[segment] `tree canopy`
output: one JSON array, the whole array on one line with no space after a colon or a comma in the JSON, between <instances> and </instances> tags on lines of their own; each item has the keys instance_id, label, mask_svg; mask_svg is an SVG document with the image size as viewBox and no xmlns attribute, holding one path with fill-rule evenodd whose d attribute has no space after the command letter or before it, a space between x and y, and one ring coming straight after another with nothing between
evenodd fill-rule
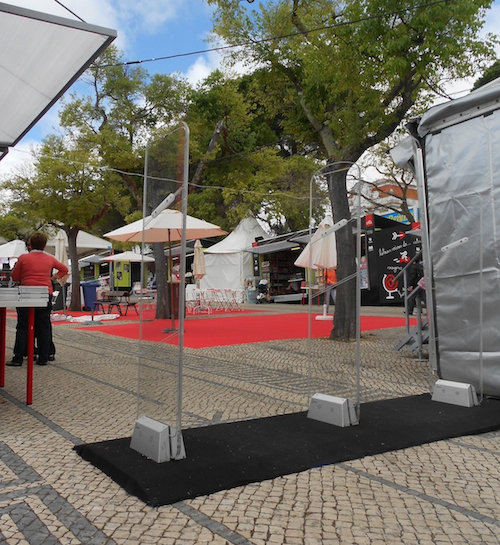
<instances>
[{"instance_id":1,"label":"tree canopy","mask_svg":"<svg viewBox=\"0 0 500 545\"><path fill-rule=\"evenodd\" d=\"M497 59L492 65L485 69L484 74L476 80L474 84L473 89L477 89L496 79L500 77L500 59Z\"/></svg>"},{"instance_id":2,"label":"tree canopy","mask_svg":"<svg viewBox=\"0 0 500 545\"><path fill-rule=\"evenodd\" d=\"M122 212L128 208L128 201L119 194L119 177L112 171L100 168L100 163L93 150L84 148L80 142L53 135L46 138L37 154L32 168L29 172L19 173L6 182L4 186L11 194L10 206L13 213L21 217L29 217L31 224L45 228L52 226L54 232L62 228L68 236L69 257L72 263L78 263L76 240L79 231L83 229L89 230L109 209L113 208ZM70 310L80 310L79 270L76 265L72 270L72 282L73 286Z\"/></svg>"},{"instance_id":3,"label":"tree canopy","mask_svg":"<svg viewBox=\"0 0 500 545\"><path fill-rule=\"evenodd\" d=\"M261 76L259 99L272 114L280 116L284 132L291 135L304 152L332 165L339 164L341 168L329 168L328 185L334 220L350 219L345 166L356 162L366 150L389 136L422 95L440 86L442 79L470 76L493 52L491 39L484 40L479 37L485 9L491 5L491 0L445 0L426 3L395 0L263 0L256 9L235 0L207 0L215 6L214 30L227 44L235 46L230 54L234 62L244 62L250 71L258 69ZM355 286L351 281L338 289L333 338L347 339L355 336ZM356 272L354 242L349 229L337 232L339 260L337 275L340 281Z\"/></svg>"},{"instance_id":4,"label":"tree canopy","mask_svg":"<svg viewBox=\"0 0 500 545\"><path fill-rule=\"evenodd\" d=\"M250 213L269 225L269 229L275 232L298 230L307 227L309 219L304 212L304 205L307 201L311 175L319 167L314 158L296 154L293 144L288 146L287 137L281 129L280 120L267 112L256 96L255 87L258 82L255 74L241 77L227 77L217 70L193 91L186 119L192 134L191 153L192 170L197 170L200 163L204 164L203 176L197 179L191 174L190 179L194 184L189 201L189 209L191 214L210 220L226 229L234 228L240 220ZM215 126L219 131L215 146L209 146Z\"/></svg>"}]
</instances>

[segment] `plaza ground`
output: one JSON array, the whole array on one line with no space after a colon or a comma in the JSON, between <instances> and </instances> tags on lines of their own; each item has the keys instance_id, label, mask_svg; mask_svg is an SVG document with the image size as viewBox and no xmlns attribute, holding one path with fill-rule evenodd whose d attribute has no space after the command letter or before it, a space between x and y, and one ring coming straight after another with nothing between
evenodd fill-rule
<instances>
[{"instance_id":1,"label":"plaza ground","mask_svg":"<svg viewBox=\"0 0 500 545\"><path fill-rule=\"evenodd\" d=\"M35 366L33 405L26 406L26 366L6 369L6 386L0 390L0 543L9 545L36 544L169 544L310 545L403 543L408 544L500 544L500 432L457 438L323 467L156 508L145 505L75 453L73 445L130 436L139 409L149 398L161 401L158 412L172 408L171 392L162 392L167 379L161 361L177 360L178 348L159 342L144 342L113 336L74 324L54 325L57 360L46 367ZM205 426L222 422L305 410L312 388L351 398L356 395L355 343L333 343L326 339L294 339L184 350L184 427ZM361 402L430 392L434 378L426 363L405 350L395 351L394 346L405 334L404 328L369 331L361 336ZM308 310L299 306L269 305L258 311L275 314L278 321L283 312ZM363 308L363 314L402 316L402 308ZM10 317L7 326L7 358L11 355L15 331L15 319ZM139 355L147 372L138 378Z\"/></svg>"}]
</instances>

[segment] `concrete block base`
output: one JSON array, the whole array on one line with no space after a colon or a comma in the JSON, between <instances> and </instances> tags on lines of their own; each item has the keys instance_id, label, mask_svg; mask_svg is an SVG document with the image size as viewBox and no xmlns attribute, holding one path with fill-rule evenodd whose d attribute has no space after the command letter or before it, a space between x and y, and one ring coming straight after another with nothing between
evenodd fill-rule
<instances>
[{"instance_id":1,"label":"concrete block base","mask_svg":"<svg viewBox=\"0 0 500 545\"><path fill-rule=\"evenodd\" d=\"M432 400L435 401L467 407L478 405L477 395L474 386L470 384L443 380L439 380L435 383L432 398Z\"/></svg>"},{"instance_id":2,"label":"concrete block base","mask_svg":"<svg viewBox=\"0 0 500 545\"><path fill-rule=\"evenodd\" d=\"M354 405L350 400L333 396L321 394L314 394L311 399L307 417L313 419L341 427L346 427L351 425L355 425L359 424Z\"/></svg>"},{"instance_id":3,"label":"concrete block base","mask_svg":"<svg viewBox=\"0 0 500 545\"><path fill-rule=\"evenodd\" d=\"M131 448L155 462L160 463L170 460L170 430L169 426L156 421L148 417L143 416L136 421L130 445Z\"/></svg>"}]
</instances>

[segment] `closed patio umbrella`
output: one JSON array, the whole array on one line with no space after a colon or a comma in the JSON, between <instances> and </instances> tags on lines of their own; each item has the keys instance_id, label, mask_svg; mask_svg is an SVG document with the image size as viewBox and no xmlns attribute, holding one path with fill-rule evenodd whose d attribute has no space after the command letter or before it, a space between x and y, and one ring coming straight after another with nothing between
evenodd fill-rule
<instances>
[{"instance_id":1,"label":"closed patio umbrella","mask_svg":"<svg viewBox=\"0 0 500 545\"><path fill-rule=\"evenodd\" d=\"M326 235L327 230L335 224L331 216L327 216L320 224L309 242L296 260L295 265L303 268L322 269L331 269L337 267L337 258L336 237L335 232ZM330 293L330 286L328 286L326 291L325 300L323 307L323 315L315 318L318 319L332 319L332 315L327 315L327 310L329 305Z\"/></svg>"},{"instance_id":2,"label":"closed patio umbrella","mask_svg":"<svg viewBox=\"0 0 500 545\"><path fill-rule=\"evenodd\" d=\"M337 266L337 253L335 232L325 235L325 232L334 224L331 216L327 216L320 224L309 242L295 261L295 265L299 267L316 269L320 268L327 269L333 268Z\"/></svg>"},{"instance_id":3,"label":"closed patio umbrella","mask_svg":"<svg viewBox=\"0 0 500 545\"><path fill-rule=\"evenodd\" d=\"M199 239L197 239L194 246L193 275L196 281L198 288L199 286L199 282L206 274L205 258L202 245Z\"/></svg>"},{"instance_id":4,"label":"closed patio umbrella","mask_svg":"<svg viewBox=\"0 0 500 545\"><path fill-rule=\"evenodd\" d=\"M67 266L69 265L69 262L66 244L67 239L64 235L62 230L59 230L55 238L55 258L62 263ZM67 315L66 298L66 294L64 289L64 285L67 278L57 279L60 285L62 290L62 297L63 307L65 315Z\"/></svg>"},{"instance_id":5,"label":"closed patio umbrella","mask_svg":"<svg viewBox=\"0 0 500 545\"><path fill-rule=\"evenodd\" d=\"M57 234L55 238L55 258L62 263L68 267L68 256L66 246L66 236L65 238L61 229Z\"/></svg>"}]
</instances>

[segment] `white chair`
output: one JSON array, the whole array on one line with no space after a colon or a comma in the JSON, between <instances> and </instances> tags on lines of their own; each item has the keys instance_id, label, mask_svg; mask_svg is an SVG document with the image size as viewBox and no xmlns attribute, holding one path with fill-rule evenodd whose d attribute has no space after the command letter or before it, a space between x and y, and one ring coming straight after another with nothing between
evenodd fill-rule
<instances>
[{"instance_id":1,"label":"white chair","mask_svg":"<svg viewBox=\"0 0 500 545\"><path fill-rule=\"evenodd\" d=\"M207 292L200 289L196 289L195 292L196 304L193 310L193 314L199 314L203 313L212 314L212 309L210 303L207 297Z\"/></svg>"},{"instance_id":2,"label":"white chair","mask_svg":"<svg viewBox=\"0 0 500 545\"><path fill-rule=\"evenodd\" d=\"M224 293L226 305L228 310L232 311L235 310L240 310L238 304L235 290L229 288L225 288L227 289L224 289Z\"/></svg>"},{"instance_id":3,"label":"white chair","mask_svg":"<svg viewBox=\"0 0 500 545\"><path fill-rule=\"evenodd\" d=\"M56 302L59 295L60 291L53 291L51 298L51 302L53 306Z\"/></svg>"},{"instance_id":4,"label":"white chair","mask_svg":"<svg viewBox=\"0 0 500 545\"><path fill-rule=\"evenodd\" d=\"M195 284L188 284L186 287L185 302L186 300L186 308L187 312L192 313L194 309L198 304L198 298L197 289Z\"/></svg>"},{"instance_id":5,"label":"white chair","mask_svg":"<svg viewBox=\"0 0 500 545\"><path fill-rule=\"evenodd\" d=\"M143 310L154 310L156 307L156 290L152 290L147 288L134 287L133 292L134 296L137 298L137 302Z\"/></svg>"},{"instance_id":6,"label":"white chair","mask_svg":"<svg viewBox=\"0 0 500 545\"><path fill-rule=\"evenodd\" d=\"M213 302L214 308L217 310L226 310L228 309L228 305L226 300L224 294L223 290L218 288L213 288L211 291Z\"/></svg>"}]
</instances>

